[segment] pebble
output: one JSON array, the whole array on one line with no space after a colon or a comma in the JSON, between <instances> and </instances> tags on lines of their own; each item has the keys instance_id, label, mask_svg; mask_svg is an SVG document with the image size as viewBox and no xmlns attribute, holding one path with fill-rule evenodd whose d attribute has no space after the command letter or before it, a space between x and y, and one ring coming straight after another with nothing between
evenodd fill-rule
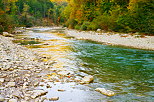
<instances>
[{"instance_id":1,"label":"pebble","mask_svg":"<svg viewBox=\"0 0 154 102\"><path fill-rule=\"evenodd\" d=\"M3 102L5 99L5 97L1 95L0 96L0 102Z\"/></svg>"},{"instance_id":2,"label":"pebble","mask_svg":"<svg viewBox=\"0 0 154 102\"><path fill-rule=\"evenodd\" d=\"M15 82L8 82L7 85L7 87L14 87L15 86Z\"/></svg>"},{"instance_id":3,"label":"pebble","mask_svg":"<svg viewBox=\"0 0 154 102\"><path fill-rule=\"evenodd\" d=\"M26 77L30 77L30 74L25 74Z\"/></svg>"},{"instance_id":4,"label":"pebble","mask_svg":"<svg viewBox=\"0 0 154 102\"><path fill-rule=\"evenodd\" d=\"M50 101L55 101L59 100L59 97L53 97L48 100Z\"/></svg>"},{"instance_id":5,"label":"pebble","mask_svg":"<svg viewBox=\"0 0 154 102\"><path fill-rule=\"evenodd\" d=\"M11 99L7 102L17 102L17 99Z\"/></svg>"},{"instance_id":6,"label":"pebble","mask_svg":"<svg viewBox=\"0 0 154 102\"><path fill-rule=\"evenodd\" d=\"M60 75L65 76L66 76L70 74L70 72L68 71L61 71L57 73Z\"/></svg>"},{"instance_id":7,"label":"pebble","mask_svg":"<svg viewBox=\"0 0 154 102\"><path fill-rule=\"evenodd\" d=\"M48 84L45 86L48 88L53 88Z\"/></svg>"},{"instance_id":8,"label":"pebble","mask_svg":"<svg viewBox=\"0 0 154 102\"><path fill-rule=\"evenodd\" d=\"M13 71L15 69L11 68L10 67L9 71Z\"/></svg>"},{"instance_id":9,"label":"pebble","mask_svg":"<svg viewBox=\"0 0 154 102\"><path fill-rule=\"evenodd\" d=\"M6 88L4 87L0 87L0 90L4 90Z\"/></svg>"},{"instance_id":10,"label":"pebble","mask_svg":"<svg viewBox=\"0 0 154 102\"><path fill-rule=\"evenodd\" d=\"M21 98L21 93L22 95L21 91L15 90L12 94L12 96L14 96L18 98Z\"/></svg>"},{"instance_id":11,"label":"pebble","mask_svg":"<svg viewBox=\"0 0 154 102\"><path fill-rule=\"evenodd\" d=\"M0 78L0 82L2 83L6 80L4 78Z\"/></svg>"},{"instance_id":12,"label":"pebble","mask_svg":"<svg viewBox=\"0 0 154 102\"><path fill-rule=\"evenodd\" d=\"M35 83L34 81L34 86L38 86L39 84L40 83L36 81Z\"/></svg>"},{"instance_id":13,"label":"pebble","mask_svg":"<svg viewBox=\"0 0 154 102\"><path fill-rule=\"evenodd\" d=\"M28 102L25 100L21 100L21 102Z\"/></svg>"},{"instance_id":14,"label":"pebble","mask_svg":"<svg viewBox=\"0 0 154 102\"><path fill-rule=\"evenodd\" d=\"M62 89L58 89L57 91L64 92L66 90Z\"/></svg>"},{"instance_id":15,"label":"pebble","mask_svg":"<svg viewBox=\"0 0 154 102\"><path fill-rule=\"evenodd\" d=\"M23 87L24 89L28 87L28 82L25 82L23 85Z\"/></svg>"}]
</instances>

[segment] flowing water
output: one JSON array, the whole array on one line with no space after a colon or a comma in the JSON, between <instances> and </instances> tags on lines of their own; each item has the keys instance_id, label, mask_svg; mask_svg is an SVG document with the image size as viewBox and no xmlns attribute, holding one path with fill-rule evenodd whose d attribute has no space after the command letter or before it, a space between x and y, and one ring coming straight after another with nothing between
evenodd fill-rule
<instances>
[{"instance_id":1,"label":"flowing water","mask_svg":"<svg viewBox=\"0 0 154 102\"><path fill-rule=\"evenodd\" d=\"M41 56L49 56L48 61L53 61L58 62L52 67L61 68L59 67L68 68L71 70L75 71L78 76L92 75L96 78L94 82L88 86L93 89L99 87L103 87L111 90L117 93L117 95L110 98L106 97L102 97L101 101L97 101L99 102L103 102L103 100L110 99L107 101L114 102L137 102L135 101L144 102L150 102L154 101L154 79L154 51L141 50L137 49L126 48L117 46L103 45L103 44L86 40L78 40L72 37L66 36L62 29L42 28L34 28L30 30L30 31L16 37L16 39L22 38L22 40L16 40L15 42L26 46L33 49L33 50L38 52ZM97 102L93 101L81 101L83 102ZM27 40L23 40L24 37Z\"/></svg>"}]
</instances>

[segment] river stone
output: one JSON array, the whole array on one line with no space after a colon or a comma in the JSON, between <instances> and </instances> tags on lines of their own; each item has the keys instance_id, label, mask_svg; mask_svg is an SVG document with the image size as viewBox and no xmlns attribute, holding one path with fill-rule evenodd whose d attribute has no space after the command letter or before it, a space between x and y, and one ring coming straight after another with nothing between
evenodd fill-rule
<instances>
[{"instance_id":1,"label":"river stone","mask_svg":"<svg viewBox=\"0 0 154 102\"><path fill-rule=\"evenodd\" d=\"M30 77L30 74L25 74L26 77Z\"/></svg>"},{"instance_id":2,"label":"river stone","mask_svg":"<svg viewBox=\"0 0 154 102\"><path fill-rule=\"evenodd\" d=\"M100 32L101 30L102 29L97 29L97 32Z\"/></svg>"},{"instance_id":3,"label":"river stone","mask_svg":"<svg viewBox=\"0 0 154 102\"><path fill-rule=\"evenodd\" d=\"M21 102L28 102L25 100L21 100Z\"/></svg>"},{"instance_id":4,"label":"river stone","mask_svg":"<svg viewBox=\"0 0 154 102\"><path fill-rule=\"evenodd\" d=\"M6 80L4 78L0 78L0 82L2 83Z\"/></svg>"},{"instance_id":5,"label":"river stone","mask_svg":"<svg viewBox=\"0 0 154 102\"><path fill-rule=\"evenodd\" d=\"M5 97L1 95L0 96L0 102L3 102L5 99Z\"/></svg>"},{"instance_id":6,"label":"river stone","mask_svg":"<svg viewBox=\"0 0 154 102\"><path fill-rule=\"evenodd\" d=\"M65 76L66 76L70 74L70 72L68 71L61 71L57 73L60 75Z\"/></svg>"},{"instance_id":7,"label":"river stone","mask_svg":"<svg viewBox=\"0 0 154 102\"><path fill-rule=\"evenodd\" d=\"M114 92L110 90L106 90L105 88L97 88L94 90L100 92L100 93L105 95L108 96L114 96L116 94Z\"/></svg>"},{"instance_id":8,"label":"river stone","mask_svg":"<svg viewBox=\"0 0 154 102\"><path fill-rule=\"evenodd\" d=\"M4 90L6 88L4 87L0 87L0 90Z\"/></svg>"},{"instance_id":9,"label":"river stone","mask_svg":"<svg viewBox=\"0 0 154 102\"><path fill-rule=\"evenodd\" d=\"M37 86L39 85L39 82L35 81L37 82L33 82L35 83L32 85Z\"/></svg>"},{"instance_id":10,"label":"river stone","mask_svg":"<svg viewBox=\"0 0 154 102\"><path fill-rule=\"evenodd\" d=\"M13 71L14 69L13 68L9 68L9 71Z\"/></svg>"},{"instance_id":11,"label":"river stone","mask_svg":"<svg viewBox=\"0 0 154 102\"><path fill-rule=\"evenodd\" d=\"M17 102L17 99L11 99L7 102Z\"/></svg>"},{"instance_id":12,"label":"river stone","mask_svg":"<svg viewBox=\"0 0 154 102\"><path fill-rule=\"evenodd\" d=\"M45 86L48 88L53 88L48 84Z\"/></svg>"},{"instance_id":13,"label":"river stone","mask_svg":"<svg viewBox=\"0 0 154 102\"><path fill-rule=\"evenodd\" d=\"M14 35L10 34L7 32L3 32L3 36L8 37L14 37Z\"/></svg>"},{"instance_id":14,"label":"river stone","mask_svg":"<svg viewBox=\"0 0 154 102\"><path fill-rule=\"evenodd\" d=\"M23 94L19 91L17 90L13 92L12 95L13 96L18 97L16 98L21 98L21 94Z\"/></svg>"},{"instance_id":15,"label":"river stone","mask_svg":"<svg viewBox=\"0 0 154 102\"><path fill-rule=\"evenodd\" d=\"M14 87L15 86L15 82L8 82L7 85L7 87Z\"/></svg>"},{"instance_id":16,"label":"river stone","mask_svg":"<svg viewBox=\"0 0 154 102\"><path fill-rule=\"evenodd\" d=\"M53 97L48 100L50 101L55 101L59 100L59 97Z\"/></svg>"},{"instance_id":17,"label":"river stone","mask_svg":"<svg viewBox=\"0 0 154 102\"><path fill-rule=\"evenodd\" d=\"M47 91L41 90L34 90L32 96L31 94L31 98L33 98L33 99L40 96L44 95L48 92Z\"/></svg>"},{"instance_id":18,"label":"river stone","mask_svg":"<svg viewBox=\"0 0 154 102\"><path fill-rule=\"evenodd\" d=\"M62 89L58 89L57 91L64 92L66 90Z\"/></svg>"},{"instance_id":19,"label":"river stone","mask_svg":"<svg viewBox=\"0 0 154 102\"><path fill-rule=\"evenodd\" d=\"M94 80L94 77L90 75L87 76L86 75L83 79L82 77L81 84L88 84Z\"/></svg>"},{"instance_id":20,"label":"river stone","mask_svg":"<svg viewBox=\"0 0 154 102\"><path fill-rule=\"evenodd\" d=\"M3 36L4 35L10 34L7 32L3 32Z\"/></svg>"}]
</instances>

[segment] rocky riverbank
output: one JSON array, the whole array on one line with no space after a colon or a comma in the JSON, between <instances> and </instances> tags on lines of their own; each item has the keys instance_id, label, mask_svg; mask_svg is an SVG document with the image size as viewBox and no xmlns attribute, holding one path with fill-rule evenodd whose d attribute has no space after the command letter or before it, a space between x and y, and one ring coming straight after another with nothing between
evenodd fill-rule
<instances>
[{"instance_id":1,"label":"rocky riverbank","mask_svg":"<svg viewBox=\"0 0 154 102\"><path fill-rule=\"evenodd\" d=\"M0 35L0 102L44 102L62 100L65 102L69 99L74 100L78 99L79 101L84 99L87 100L87 99L94 100L96 101L102 97L98 92L94 91L94 89L85 88L84 90L87 89L87 91L78 90L78 89L68 88L68 87L72 86L66 83L72 83L74 88L77 84L88 84L94 80L93 76L86 76L82 78L75 75L75 73L64 68L55 68L53 67L56 62L47 61L48 59L47 57L43 56L39 56L36 52L17 44L11 42L15 38L5 37ZM77 94L76 95L76 91L77 89L77 93L83 94L93 95L97 95L93 97L88 97L86 98L82 95L79 99ZM109 96L110 92L105 91L105 93L103 92L100 93L107 95L105 96ZM53 96L55 92L56 93L60 93L63 92L63 96L59 95ZM72 97L66 97L66 96L69 92L69 95L75 95ZM84 87L86 86L82 85L79 87ZM63 88L59 88L59 87L63 87L61 86L66 86ZM58 89L57 87L56 83L57 84L58 84ZM49 91L52 90L53 92ZM60 98L63 97L63 99ZM88 90L93 90L91 91Z\"/></svg>"},{"instance_id":2,"label":"rocky riverbank","mask_svg":"<svg viewBox=\"0 0 154 102\"><path fill-rule=\"evenodd\" d=\"M78 39L83 39L90 40L103 43L103 44L112 45L124 46L134 48L136 48L150 50L154 50L154 36L146 36L135 34L120 34L116 33L106 32L99 30L97 32L91 31L82 31L72 30L68 29L67 31L66 29L66 34L70 36L74 37Z\"/></svg>"},{"instance_id":3,"label":"rocky riverbank","mask_svg":"<svg viewBox=\"0 0 154 102\"><path fill-rule=\"evenodd\" d=\"M0 35L0 102L42 102L45 100L52 101L59 100L59 97L50 97L48 98L44 96L49 92L46 90L44 90L40 88L37 87L40 87L44 86L49 89L53 88L52 87L49 83L49 82L54 83L58 82L62 83L69 82L76 82L80 81L79 79L75 79L74 73L62 68L57 69L52 67L56 62L45 62L43 61L48 59L44 56L41 57L31 50L16 44L12 43L13 38L5 37ZM64 89L58 89L59 92L64 91L66 90Z\"/></svg>"},{"instance_id":4,"label":"rocky riverbank","mask_svg":"<svg viewBox=\"0 0 154 102\"><path fill-rule=\"evenodd\" d=\"M48 68L47 67L44 62L41 61L42 58L35 55L35 53L34 53L28 49L21 46L15 44L10 41L14 38L7 38L3 36L0 35L0 76L0 101L5 102L9 101L10 102L17 102L18 100L22 101L26 100L30 100L36 97L37 95L34 94L35 97L31 98L30 98L33 93L33 91L37 91L39 95L47 93L45 91L35 90L35 86L37 86L42 79L40 75L37 73L41 73L42 69ZM30 93L31 91L31 95Z\"/></svg>"}]
</instances>

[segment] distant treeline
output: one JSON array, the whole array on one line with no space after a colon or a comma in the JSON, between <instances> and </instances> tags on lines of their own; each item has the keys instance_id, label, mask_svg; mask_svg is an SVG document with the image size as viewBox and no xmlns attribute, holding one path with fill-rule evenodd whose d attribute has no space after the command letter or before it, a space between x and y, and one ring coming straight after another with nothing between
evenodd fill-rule
<instances>
[{"instance_id":1,"label":"distant treeline","mask_svg":"<svg viewBox=\"0 0 154 102\"><path fill-rule=\"evenodd\" d=\"M132 33L136 32L148 34L154 34L154 0L0 0L0 32L10 30L16 26L24 26L28 27L40 25L48 26L49 25L54 25L54 24L58 25L60 24L65 26L69 28L81 30L94 30L101 29L107 31L124 32L129 33L127 32L132 32Z\"/></svg>"},{"instance_id":2,"label":"distant treeline","mask_svg":"<svg viewBox=\"0 0 154 102\"><path fill-rule=\"evenodd\" d=\"M154 34L154 0L69 0L69 4L65 9L63 13L63 15L66 19L67 20L65 24L66 27L73 28L83 30L93 30L100 29L112 31L121 32L138 32L143 33Z\"/></svg>"},{"instance_id":3,"label":"distant treeline","mask_svg":"<svg viewBox=\"0 0 154 102\"><path fill-rule=\"evenodd\" d=\"M21 26L31 27L32 26L47 26L57 24L61 23L60 22L60 15L61 10L63 10L65 6L66 8L67 3L65 2L58 4L49 0L0 0L0 32L6 31L10 31L13 30L14 27Z\"/></svg>"}]
</instances>

